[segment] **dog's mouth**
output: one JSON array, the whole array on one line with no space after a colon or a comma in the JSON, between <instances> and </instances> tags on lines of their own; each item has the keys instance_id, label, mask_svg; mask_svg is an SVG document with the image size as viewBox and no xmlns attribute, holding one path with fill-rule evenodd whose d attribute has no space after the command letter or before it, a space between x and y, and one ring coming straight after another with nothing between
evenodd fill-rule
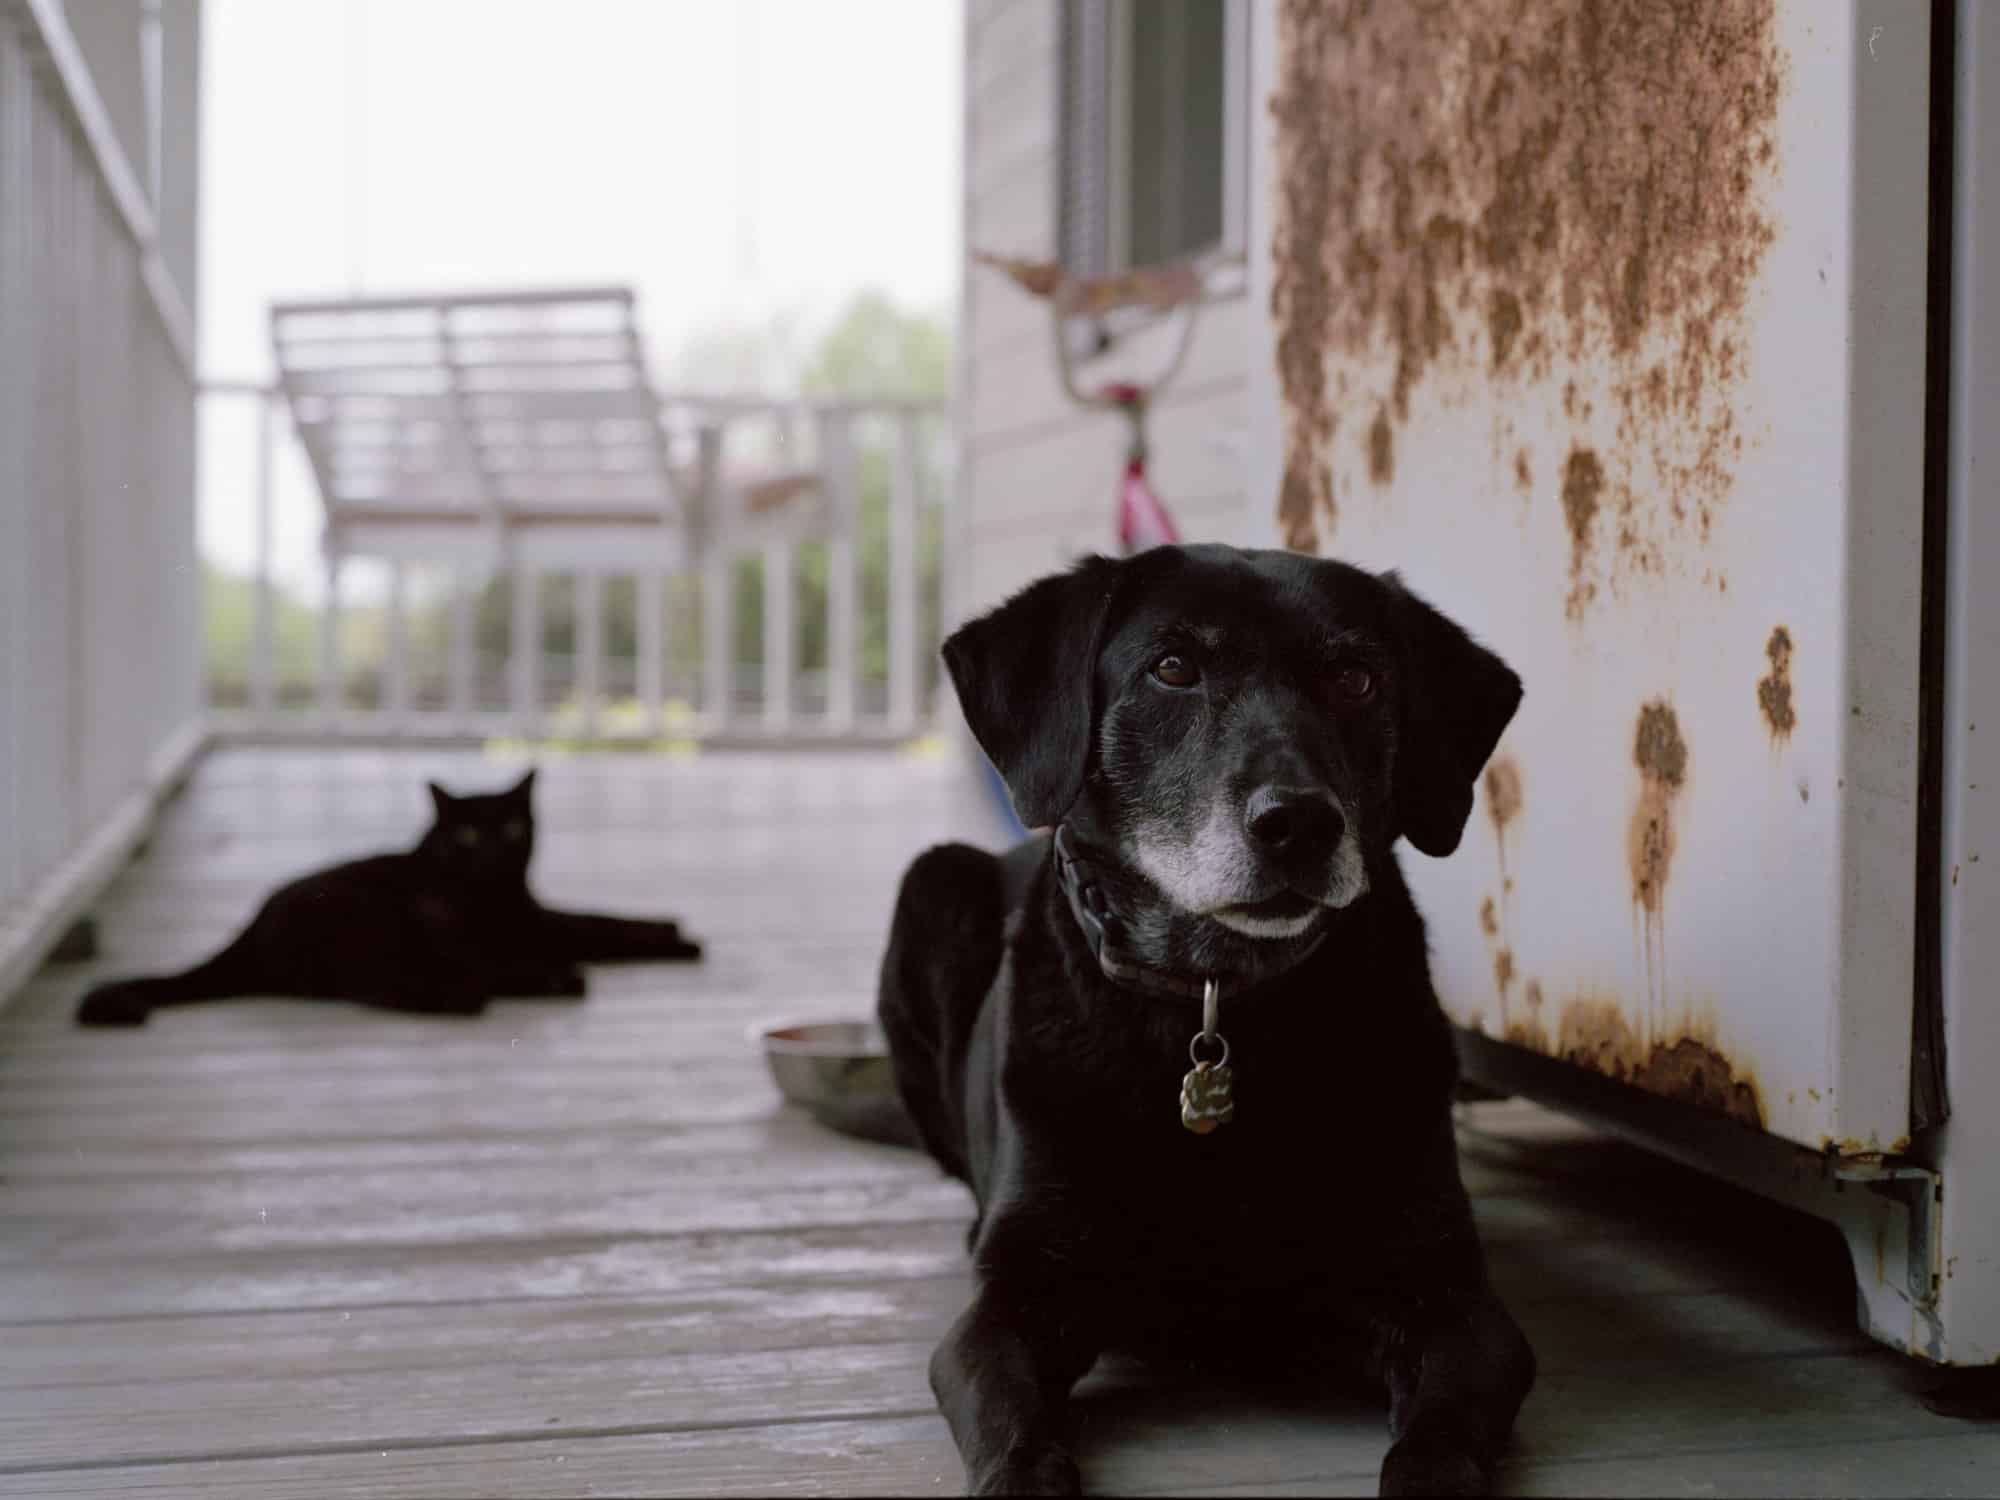
<instances>
[{"instance_id":1,"label":"dog's mouth","mask_svg":"<svg viewBox=\"0 0 2000 1500\"><path fill-rule=\"evenodd\" d=\"M1318 903L1293 891L1285 890L1266 899L1253 903L1237 905L1227 908L1230 915L1261 920L1285 920L1303 917L1319 909Z\"/></svg>"},{"instance_id":2,"label":"dog's mouth","mask_svg":"<svg viewBox=\"0 0 2000 1500\"><path fill-rule=\"evenodd\" d=\"M1273 939L1299 936L1311 927L1324 908L1317 902L1288 889L1258 902L1233 905L1213 911L1210 915L1223 926L1250 937Z\"/></svg>"}]
</instances>

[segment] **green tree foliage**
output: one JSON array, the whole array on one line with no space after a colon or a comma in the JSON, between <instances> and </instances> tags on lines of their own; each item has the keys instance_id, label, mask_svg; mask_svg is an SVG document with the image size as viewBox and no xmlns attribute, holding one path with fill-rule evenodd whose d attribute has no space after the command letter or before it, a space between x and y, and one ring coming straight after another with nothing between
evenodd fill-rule
<instances>
[{"instance_id":1,"label":"green tree foliage","mask_svg":"<svg viewBox=\"0 0 2000 1500\"><path fill-rule=\"evenodd\" d=\"M821 339L800 381L805 392L854 398L944 400L951 391L953 344L950 328L941 319L903 311L883 294L872 290L859 293L833 328Z\"/></svg>"},{"instance_id":2,"label":"green tree foliage","mask_svg":"<svg viewBox=\"0 0 2000 1500\"><path fill-rule=\"evenodd\" d=\"M256 607L254 583L247 577L231 574L204 562L201 567L201 597L210 700L222 706L237 706L247 701ZM312 682L317 658L318 625L314 612L283 591L273 591L273 675L275 682L305 684Z\"/></svg>"}]
</instances>

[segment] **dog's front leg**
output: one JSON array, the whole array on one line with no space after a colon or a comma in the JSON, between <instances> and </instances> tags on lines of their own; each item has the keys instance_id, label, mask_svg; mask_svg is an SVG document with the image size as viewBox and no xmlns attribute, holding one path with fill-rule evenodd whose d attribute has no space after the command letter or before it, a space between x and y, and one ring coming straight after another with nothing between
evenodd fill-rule
<instances>
[{"instance_id":1,"label":"dog's front leg","mask_svg":"<svg viewBox=\"0 0 2000 1500\"><path fill-rule=\"evenodd\" d=\"M1413 1325L1392 1329L1384 1362L1390 1397L1391 1446L1380 1476L1381 1495L1478 1495L1490 1492L1494 1467L1507 1443L1516 1414L1534 1379L1535 1359L1526 1338L1496 1296L1484 1287L1447 1307L1435 1309Z\"/></svg>"},{"instance_id":2,"label":"dog's front leg","mask_svg":"<svg viewBox=\"0 0 2000 1500\"><path fill-rule=\"evenodd\" d=\"M1080 1474L1067 1446L1067 1406L1070 1389L1094 1361L1095 1353L1079 1336L1078 1328L1046 1294L1011 1291L988 1281L937 1347L930 1364L931 1385L965 1464L969 1494L1072 1495L1080 1493Z\"/></svg>"}]
</instances>

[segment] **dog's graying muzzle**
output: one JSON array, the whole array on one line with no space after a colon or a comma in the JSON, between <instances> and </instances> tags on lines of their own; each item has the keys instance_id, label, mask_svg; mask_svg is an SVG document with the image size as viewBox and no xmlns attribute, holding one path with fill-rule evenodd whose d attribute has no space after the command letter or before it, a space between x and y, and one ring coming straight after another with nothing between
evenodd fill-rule
<instances>
[{"instance_id":1,"label":"dog's graying muzzle","mask_svg":"<svg viewBox=\"0 0 2000 1500\"><path fill-rule=\"evenodd\" d=\"M1284 867L1300 870L1322 869L1332 857L1346 828L1346 818L1330 793L1322 789L1267 783L1253 791L1245 805L1245 830L1252 847Z\"/></svg>"}]
</instances>

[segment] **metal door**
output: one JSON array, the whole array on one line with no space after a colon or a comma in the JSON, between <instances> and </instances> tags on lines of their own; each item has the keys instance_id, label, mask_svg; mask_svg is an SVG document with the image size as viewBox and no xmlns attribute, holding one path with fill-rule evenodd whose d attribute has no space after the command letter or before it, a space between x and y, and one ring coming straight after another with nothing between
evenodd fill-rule
<instances>
[{"instance_id":1,"label":"metal door","mask_svg":"<svg viewBox=\"0 0 2000 1500\"><path fill-rule=\"evenodd\" d=\"M1439 993L1460 1025L1842 1155L1902 1151L1910 1134L1925 430L1930 7L1767 0L1522 7L1481 1L1450 6L1259 6L1254 96L1271 100L1252 176L1253 295L1272 321L1251 362L1253 493L1274 497L1266 539L1403 572L1408 582L1502 652L1526 678L1526 701L1486 773L1465 845L1449 860L1403 857L1431 931Z\"/></svg>"}]
</instances>

